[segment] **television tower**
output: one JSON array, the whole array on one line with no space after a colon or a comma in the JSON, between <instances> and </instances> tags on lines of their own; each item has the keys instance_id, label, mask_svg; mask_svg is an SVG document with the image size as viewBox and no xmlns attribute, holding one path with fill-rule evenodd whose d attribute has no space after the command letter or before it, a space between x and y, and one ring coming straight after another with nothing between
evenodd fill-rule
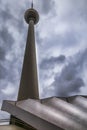
<instances>
[{"instance_id":1,"label":"television tower","mask_svg":"<svg viewBox=\"0 0 87 130\"><path fill-rule=\"evenodd\" d=\"M39 16L37 11L34 9L33 8L33 2L31 5L31 8L26 11L24 17L25 17L25 21L29 24L27 40L26 45L24 60L21 78L19 92L17 101L11 101L5 100L4 99L1 110L6 111L11 114L10 123L10 125L4 126L0 126L0 130L8 129L21 130L67 130L87 130L87 96L83 96L77 95L79 96L63 97L53 97L45 99L35 100L40 98L39 97L38 84L37 71L35 45L34 26L39 20Z\"/></svg>"},{"instance_id":2,"label":"television tower","mask_svg":"<svg viewBox=\"0 0 87 130\"><path fill-rule=\"evenodd\" d=\"M38 81L37 72L36 54L35 41L34 25L38 23L39 19L39 15L37 11L33 8L33 2L32 0L31 7L31 8L26 10L26 11L24 15L25 20L28 25L29 23L27 38L25 53L24 59L22 72L21 77L19 90L18 97L18 101L20 100L24 100L29 98L34 99L39 99Z\"/></svg>"}]
</instances>

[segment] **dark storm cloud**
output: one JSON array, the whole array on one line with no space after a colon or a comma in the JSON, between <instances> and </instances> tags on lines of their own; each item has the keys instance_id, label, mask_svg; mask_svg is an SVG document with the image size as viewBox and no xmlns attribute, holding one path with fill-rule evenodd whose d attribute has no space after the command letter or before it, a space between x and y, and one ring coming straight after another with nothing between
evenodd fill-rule
<instances>
[{"instance_id":1,"label":"dark storm cloud","mask_svg":"<svg viewBox=\"0 0 87 130\"><path fill-rule=\"evenodd\" d=\"M13 75L15 75L15 72L13 72L15 69L15 63L13 62L18 61L18 57L16 58L14 53L12 54L13 60L9 61L6 61L5 56L6 58L6 55L11 51L15 51L11 49L13 49L13 45L15 44L15 40L13 36L14 32L13 30L13 33L9 32L10 26L9 27L5 25L8 25L5 23L9 23L7 24L12 26L13 24L14 26L14 27L18 29L19 32L24 31L21 26L23 26L23 21L21 22L20 18L19 21L13 16L15 15L12 15L10 11L6 6L4 10L4 8L2 9L1 7L0 12L0 16L1 14L0 21L1 21L0 24L1 28L0 26L0 61L5 65L0 67L4 69L2 69L3 71L3 77L4 75L3 79L5 80L8 79L7 83L10 79L10 82L13 82L13 79L15 79ZM12 71L10 70L11 68L12 70ZM10 75L9 73L10 71ZM1 76L0 78L2 78ZM19 24L20 23L22 24Z\"/></svg>"},{"instance_id":2,"label":"dark storm cloud","mask_svg":"<svg viewBox=\"0 0 87 130\"><path fill-rule=\"evenodd\" d=\"M65 35L60 37L60 43L62 43L62 46L69 46L67 47L75 46L77 43L78 45L80 41L79 37L78 32L73 31L75 30L71 30L67 32L66 33Z\"/></svg>"},{"instance_id":3,"label":"dark storm cloud","mask_svg":"<svg viewBox=\"0 0 87 130\"><path fill-rule=\"evenodd\" d=\"M78 61L74 64L78 67L79 71L82 71L82 67L83 69L85 64L86 65L87 63L87 47L82 53L80 51L76 56L76 60ZM87 66L86 66L86 67L87 67Z\"/></svg>"},{"instance_id":4,"label":"dark storm cloud","mask_svg":"<svg viewBox=\"0 0 87 130\"><path fill-rule=\"evenodd\" d=\"M5 68L0 64L0 79L2 79L6 77L7 72Z\"/></svg>"},{"instance_id":5,"label":"dark storm cloud","mask_svg":"<svg viewBox=\"0 0 87 130\"><path fill-rule=\"evenodd\" d=\"M0 60L3 60L5 57L6 52L5 51L1 46L0 49Z\"/></svg>"},{"instance_id":6,"label":"dark storm cloud","mask_svg":"<svg viewBox=\"0 0 87 130\"><path fill-rule=\"evenodd\" d=\"M67 31L66 32L64 35L58 34L53 34L52 38L51 36L50 39L45 39L44 42L45 46L46 44L46 49L49 49L51 47L49 46L58 48L62 47L63 48L70 48L75 46L79 44L80 40L81 37L79 32L77 32L74 30L69 29L71 30Z\"/></svg>"},{"instance_id":7,"label":"dark storm cloud","mask_svg":"<svg viewBox=\"0 0 87 130\"><path fill-rule=\"evenodd\" d=\"M11 48L11 46L12 46L14 42L14 37L13 39L12 34L9 33L8 28L2 26L2 29L0 29L0 79L4 79L5 80L8 76L6 75L9 75L9 71L8 73L9 69L8 71L7 69L4 64L5 64L4 61L6 60L5 57L7 53Z\"/></svg>"},{"instance_id":8,"label":"dark storm cloud","mask_svg":"<svg viewBox=\"0 0 87 130\"><path fill-rule=\"evenodd\" d=\"M6 56L12 49L13 44L14 46L15 40L12 33L10 32L9 31L10 26L9 29L7 25L6 27L7 23L9 25L11 25L11 22L14 22L15 18L11 15L10 9L9 11L8 7L5 7L5 10L4 8L0 8L0 99L3 99L4 97L6 98L5 94L2 93L1 89L5 89L8 83L9 82L13 82L14 84L13 80L14 81L15 72L14 71L15 68L14 61L13 62L11 61L7 61ZM8 98L10 96L9 94Z\"/></svg>"},{"instance_id":9,"label":"dark storm cloud","mask_svg":"<svg viewBox=\"0 0 87 130\"><path fill-rule=\"evenodd\" d=\"M53 84L52 82L48 89L45 88L43 94L43 95L45 94L47 96L60 96L65 97L63 96L67 97L66 96L74 95L72 94L76 95L81 92L80 91L81 87L83 87L87 85L84 83L84 79L83 79L84 77L80 74L82 74L84 67L86 71L87 67L87 49L83 50L85 51L79 52L75 55L73 57L69 57L68 62L68 64L65 64L64 68L62 69L61 73L57 73L55 74ZM52 88L54 89L51 89Z\"/></svg>"},{"instance_id":10,"label":"dark storm cloud","mask_svg":"<svg viewBox=\"0 0 87 130\"><path fill-rule=\"evenodd\" d=\"M72 93L74 92L75 93L81 90L80 89L80 88L85 85L83 80L83 76L82 78L81 74L84 68L84 66L87 62L87 50L86 48L83 52L79 52L79 53L75 55L74 60L75 61L71 61L74 59L71 59L71 60L67 66L65 66L60 75L61 76L57 76L56 75L55 80L53 84L55 84L55 85L57 89L59 85L60 86L58 90L58 93L63 92L64 95L64 92L66 96L67 94L67 96ZM86 67L85 69L87 69Z\"/></svg>"},{"instance_id":11,"label":"dark storm cloud","mask_svg":"<svg viewBox=\"0 0 87 130\"><path fill-rule=\"evenodd\" d=\"M0 18L1 16L0 21L1 19L5 21L3 22L6 22L14 17L12 16L9 9L8 8L4 9L6 10L0 9Z\"/></svg>"},{"instance_id":12,"label":"dark storm cloud","mask_svg":"<svg viewBox=\"0 0 87 130\"><path fill-rule=\"evenodd\" d=\"M17 95L15 90L15 93L10 94L12 95L8 94L10 95L6 94L3 93L2 92L1 90L0 93L2 93L1 95L0 98L0 104L1 102L1 101L5 100L9 100L9 99L14 101L15 99L15 102L17 98L15 98ZM4 87L4 89L5 89L5 88Z\"/></svg>"},{"instance_id":13,"label":"dark storm cloud","mask_svg":"<svg viewBox=\"0 0 87 130\"><path fill-rule=\"evenodd\" d=\"M42 0L41 3L42 7L41 5L42 8L41 9L42 13L47 14L54 9L54 4L55 4L53 0L45 0L47 1Z\"/></svg>"},{"instance_id":14,"label":"dark storm cloud","mask_svg":"<svg viewBox=\"0 0 87 130\"><path fill-rule=\"evenodd\" d=\"M10 3L5 3L3 2L2 6L0 5L1 6L0 11L0 99L4 99L7 98L7 94L2 92L2 89L6 89L7 85L8 85L12 84L16 89L17 91L18 89L18 82L20 79L21 67L20 57L22 57L20 54L21 52L21 48L22 50L24 46L23 44L23 40L25 45L26 42L24 40L26 39L22 39L22 42L17 44L16 42L15 44L16 34L16 30L17 32L17 37L20 33L23 34L23 35L18 38L18 42L20 41L21 37L25 37L26 33L27 35L27 30L25 33L24 26L24 8L19 10L18 9L18 13L16 12L14 13L15 6L11 12L12 7L11 9L10 7ZM10 93L8 96L9 99L16 96L18 94L14 92L12 95ZM16 54L17 50L20 52ZM20 46L20 50L17 49L19 48ZM19 54L20 55L20 56L18 59ZM18 6L17 4L16 8ZM20 15L20 19L19 17ZM11 33L10 31L11 29Z\"/></svg>"},{"instance_id":15,"label":"dark storm cloud","mask_svg":"<svg viewBox=\"0 0 87 130\"><path fill-rule=\"evenodd\" d=\"M69 20L72 24L72 22L80 21L80 23L83 19L84 21L87 20L87 12L86 14L87 10L87 7L86 9L87 3L87 1L86 0L80 1L76 0L75 2L72 0L68 1L70 2L70 7L72 7L68 10L67 14L63 17L65 20ZM66 15L67 15L67 16L66 17Z\"/></svg>"},{"instance_id":16,"label":"dark storm cloud","mask_svg":"<svg viewBox=\"0 0 87 130\"><path fill-rule=\"evenodd\" d=\"M55 95L62 96L68 96L74 92L75 93L80 92L80 87L84 86L84 81L83 83L82 77L81 79L79 75L78 77L78 73L79 73L76 66L72 63L71 62L68 66L64 66L66 67L64 68L59 76L56 75L54 79L54 83L53 81L52 86L54 86L55 87L54 92L55 90Z\"/></svg>"},{"instance_id":17,"label":"dark storm cloud","mask_svg":"<svg viewBox=\"0 0 87 130\"><path fill-rule=\"evenodd\" d=\"M42 1L42 6L43 4L42 8L43 7L42 9L44 10L44 13L47 13L52 9L53 5L53 0L48 1L50 0L45 0L47 1Z\"/></svg>"},{"instance_id":18,"label":"dark storm cloud","mask_svg":"<svg viewBox=\"0 0 87 130\"><path fill-rule=\"evenodd\" d=\"M50 57L52 58L42 60L41 65L40 63L40 68L43 69L47 69L52 68L56 65L59 64L64 63L65 59L66 59L64 55L61 55L57 57Z\"/></svg>"},{"instance_id":19,"label":"dark storm cloud","mask_svg":"<svg viewBox=\"0 0 87 130\"><path fill-rule=\"evenodd\" d=\"M11 24L17 27L15 28L18 29L19 32L22 32L24 27L24 15L25 11L24 7L21 11L19 15L20 15L20 18L16 18L17 15L16 14L12 14L12 13L9 8L8 5L6 8L6 5L4 9L0 9L0 21L3 26L4 27L6 23Z\"/></svg>"},{"instance_id":20,"label":"dark storm cloud","mask_svg":"<svg viewBox=\"0 0 87 130\"><path fill-rule=\"evenodd\" d=\"M7 77L7 73L8 75L10 74L6 72L8 72L7 68L4 67L6 66L2 65L5 64L4 61L6 60L5 57L7 53L11 48L14 42L14 38L13 38L12 34L9 33L8 28L2 26L2 29L0 31L0 62L3 62L2 63L3 64L0 63L0 79L3 79L1 78L5 79Z\"/></svg>"},{"instance_id":21,"label":"dark storm cloud","mask_svg":"<svg viewBox=\"0 0 87 130\"><path fill-rule=\"evenodd\" d=\"M8 28L4 27L2 27L2 29L0 31L0 40L2 41L3 47L4 49L4 47L8 49L10 49L10 48L14 42L14 39L11 33L9 33Z\"/></svg>"},{"instance_id":22,"label":"dark storm cloud","mask_svg":"<svg viewBox=\"0 0 87 130\"><path fill-rule=\"evenodd\" d=\"M0 103L4 100L10 100L8 99L16 100L18 89L20 79L21 67L22 62L20 62L20 60L23 54L19 54L21 53L21 48L23 51L23 48L26 42L24 38L28 35L27 34L27 28L24 28L24 8L21 8L17 6L19 5L14 6L9 3L11 3L10 1L6 2L2 1L1 5L0 6ZM0 118L5 118L6 116L7 115L3 113L3 116L0 111ZM15 8L15 6L17 8L17 12ZM17 38L18 37L18 41L16 40ZM19 36L20 33L20 37L17 36ZM21 41L21 43L18 42ZM17 34L16 32L17 30ZM23 38L21 38L22 36ZM20 40L21 39L23 40Z\"/></svg>"}]
</instances>

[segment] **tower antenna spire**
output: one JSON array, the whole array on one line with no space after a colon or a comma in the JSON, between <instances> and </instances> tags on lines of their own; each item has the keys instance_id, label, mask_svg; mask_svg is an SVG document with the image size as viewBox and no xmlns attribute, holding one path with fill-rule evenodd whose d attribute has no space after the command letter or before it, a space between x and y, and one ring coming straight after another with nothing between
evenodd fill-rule
<instances>
[{"instance_id":1,"label":"tower antenna spire","mask_svg":"<svg viewBox=\"0 0 87 130\"><path fill-rule=\"evenodd\" d=\"M33 7L33 0L32 0L31 7L32 9Z\"/></svg>"}]
</instances>

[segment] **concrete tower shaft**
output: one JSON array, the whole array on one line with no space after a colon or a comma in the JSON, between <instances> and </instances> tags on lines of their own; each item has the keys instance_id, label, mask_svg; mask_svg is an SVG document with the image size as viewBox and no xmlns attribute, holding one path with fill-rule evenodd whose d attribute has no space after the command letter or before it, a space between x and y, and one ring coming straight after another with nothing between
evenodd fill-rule
<instances>
[{"instance_id":1,"label":"concrete tower shaft","mask_svg":"<svg viewBox=\"0 0 87 130\"><path fill-rule=\"evenodd\" d=\"M37 11L32 8L30 9L28 9L25 13L24 17L26 22L29 24L28 31L26 46L24 59L22 72L20 84L18 96L18 100L24 100L30 98L34 99L38 99L39 97L38 83L37 70L36 55L35 40L34 25L35 24L39 21L39 16Z\"/></svg>"}]
</instances>

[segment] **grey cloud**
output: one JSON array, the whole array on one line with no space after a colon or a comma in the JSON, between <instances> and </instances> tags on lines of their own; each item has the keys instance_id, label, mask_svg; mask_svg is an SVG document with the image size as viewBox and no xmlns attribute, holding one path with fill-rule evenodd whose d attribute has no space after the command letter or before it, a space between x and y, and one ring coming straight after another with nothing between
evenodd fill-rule
<instances>
[{"instance_id":1,"label":"grey cloud","mask_svg":"<svg viewBox=\"0 0 87 130\"><path fill-rule=\"evenodd\" d=\"M65 65L61 72L60 73L58 72L57 74L57 71L54 77L54 80L49 86L47 90L46 87L44 88L42 96L45 96L46 94L47 98L49 96L60 96L64 97L73 95L81 94L81 88L86 86L87 84L84 83L84 79L82 78L85 78L81 75L83 72L84 66L86 71L87 67L86 65L87 63L87 49L86 49L83 51L79 52L73 56L72 57L68 57L68 64L65 64Z\"/></svg>"},{"instance_id":2,"label":"grey cloud","mask_svg":"<svg viewBox=\"0 0 87 130\"><path fill-rule=\"evenodd\" d=\"M48 13L53 7L53 1L51 0L50 1L48 0L44 1L42 1L42 5L44 6L42 6L45 13Z\"/></svg>"},{"instance_id":3,"label":"grey cloud","mask_svg":"<svg viewBox=\"0 0 87 130\"><path fill-rule=\"evenodd\" d=\"M17 28L20 33L24 35L25 38L27 34L27 30L28 29L24 28L24 24L23 20L24 22L23 17L19 20L17 20ZM26 22L25 21L25 23L26 23ZM25 32L25 33L24 34L24 32Z\"/></svg>"},{"instance_id":4,"label":"grey cloud","mask_svg":"<svg viewBox=\"0 0 87 130\"><path fill-rule=\"evenodd\" d=\"M44 39L44 43L46 43L46 47L48 46L49 49L49 46L57 46L58 43L60 45L58 46L68 47L66 48L71 47L78 45L78 44L82 44L81 41L82 39L86 39L86 36L85 36L87 28L85 31L86 26L87 8L86 9L87 1L85 0L81 1L81 0L80 1L76 0L75 2L72 0L68 0L67 3L68 4L62 5L65 7L66 6L66 8L64 8L65 9L67 9L63 11L63 8L63 7L62 7L63 14L60 14L61 16L59 19L61 19L61 23L62 22L66 24L67 22L68 26L68 27L64 34L61 35L61 33L59 36L54 34L55 35L51 37L49 41L49 38L47 42L47 38L45 41ZM56 24L57 23L58 26L58 20L57 18ZM66 1L64 1L65 2L66 4ZM59 12L60 13L60 9ZM76 26L77 24L77 28Z\"/></svg>"},{"instance_id":5,"label":"grey cloud","mask_svg":"<svg viewBox=\"0 0 87 130\"><path fill-rule=\"evenodd\" d=\"M13 33L12 35L9 31L9 29L6 25L7 21L10 26L12 24L10 23L15 23L14 26L17 27L18 20L17 22L13 15L11 15L11 13L9 9L7 9L7 7L4 9L0 9L0 17L1 15L0 20L0 100L7 99L7 95L3 94L1 91L1 89L5 89L7 85L9 82L14 84L14 87L17 88L18 88L18 81L14 81L18 78L16 78L17 76L15 71L16 63L13 63L16 61L17 62L19 61L17 61L18 59L14 57L16 56L13 54L11 55L14 55L13 58L13 60L12 61L7 61L5 58L7 54L11 51L12 51L13 48L12 48L15 43L15 38L14 40ZM10 96L9 94L8 98L11 99L13 97L15 97L15 92L14 94ZM14 58L15 59L16 59L16 60L14 62Z\"/></svg>"},{"instance_id":6,"label":"grey cloud","mask_svg":"<svg viewBox=\"0 0 87 130\"><path fill-rule=\"evenodd\" d=\"M39 42L39 46L41 46L41 48L43 48L43 52L46 51L46 53L49 49L50 48L54 50L52 51L55 51L54 48L62 49L61 48L63 49L63 47L65 51L65 48L69 48L68 49L72 47L72 48L78 45L79 45L79 44L81 40L82 36L79 35L79 32L77 32L73 29L72 31L69 27L69 31L65 31L67 32L63 35L59 34L53 34L50 38L49 40L49 38L45 38L44 41L42 40L43 39L37 38L41 40L40 44ZM41 45L43 43L42 47Z\"/></svg>"},{"instance_id":7,"label":"grey cloud","mask_svg":"<svg viewBox=\"0 0 87 130\"><path fill-rule=\"evenodd\" d=\"M85 85L83 79L82 75L80 74L83 72L84 66L87 62L87 49L86 49L82 52L80 52L74 56L74 61L71 57L71 60L68 65L69 66L65 66L61 73L60 77L59 75L59 81L60 79L59 86L62 86L60 84L60 82L62 83L63 87L63 88L65 88L64 86L66 86L67 84L67 89L66 90L67 94L69 94L73 92L75 93L81 90L80 89L80 88ZM55 79L55 82L58 82L58 76L56 81L56 77ZM71 85L69 84L69 87L68 84L69 82L70 84L71 81ZM63 84L64 82L65 80L65 85ZM61 82L62 79L64 81ZM86 70L87 68L85 65L86 69L85 67ZM74 91L69 91L72 90ZM59 87L61 88L62 88L62 87Z\"/></svg>"},{"instance_id":8,"label":"grey cloud","mask_svg":"<svg viewBox=\"0 0 87 130\"><path fill-rule=\"evenodd\" d=\"M55 65L64 63L65 59L66 59L64 55L61 55L57 57L50 57L52 58L42 60L41 64L40 65L41 70L42 69L46 69L53 68Z\"/></svg>"},{"instance_id":9,"label":"grey cloud","mask_svg":"<svg viewBox=\"0 0 87 130\"><path fill-rule=\"evenodd\" d=\"M67 46L69 47L74 46L77 44L79 44L80 38L78 34L78 33L73 30L71 30L67 32L66 33L63 37L61 36L60 44L61 42L63 47L64 45L64 47Z\"/></svg>"},{"instance_id":10,"label":"grey cloud","mask_svg":"<svg viewBox=\"0 0 87 130\"><path fill-rule=\"evenodd\" d=\"M10 11L9 5L7 4L8 5L4 7L6 8L0 9L0 17L1 15L0 19L1 23L3 26L4 27L6 23L16 26L16 29L20 32L22 32L24 27L24 17L25 9L23 8L17 13L20 13L16 15L17 12L16 11L14 15L14 13ZM15 17L19 15L20 17L19 18Z\"/></svg>"},{"instance_id":11,"label":"grey cloud","mask_svg":"<svg viewBox=\"0 0 87 130\"><path fill-rule=\"evenodd\" d=\"M2 79L6 77L7 72L5 68L0 64L0 79Z\"/></svg>"},{"instance_id":12,"label":"grey cloud","mask_svg":"<svg viewBox=\"0 0 87 130\"><path fill-rule=\"evenodd\" d=\"M16 97L17 96L17 92L15 93L10 94L12 95L8 94L10 95L2 93L2 91L0 91L1 95L0 96L0 102L4 100L8 100L13 99L11 100L16 100L15 96ZM5 88L4 87L4 89L5 89Z\"/></svg>"},{"instance_id":13,"label":"grey cloud","mask_svg":"<svg viewBox=\"0 0 87 130\"><path fill-rule=\"evenodd\" d=\"M5 79L6 78L8 73L6 72L8 72L7 67L6 69L4 65L2 65L3 64L5 64L4 60L5 61L6 60L5 57L7 53L11 48L14 42L14 37L13 39L12 34L9 33L8 28L4 27L3 26L1 31L0 29L0 62L1 62L3 63L1 65L0 63L0 79L4 78Z\"/></svg>"},{"instance_id":14,"label":"grey cloud","mask_svg":"<svg viewBox=\"0 0 87 130\"><path fill-rule=\"evenodd\" d=\"M42 37L41 39L39 35L39 30L36 30L36 41L38 46L40 47L43 40L42 41Z\"/></svg>"},{"instance_id":15,"label":"grey cloud","mask_svg":"<svg viewBox=\"0 0 87 130\"><path fill-rule=\"evenodd\" d=\"M14 17L10 14L10 10L7 8L4 10L0 9L0 17L1 15L0 21L1 19L5 21L3 22L6 22Z\"/></svg>"},{"instance_id":16,"label":"grey cloud","mask_svg":"<svg viewBox=\"0 0 87 130\"><path fill-rule=\"evenodd\" d=\"M87 63L87 48L81 53L80 51L76 56L77 63L76 61L75 65L78 66L79 71L81 72L82 68L84 68L84 64L85 66Z\"/></svg>"},{"instance_id":17,"label":"grey cloud","mask_svg":"<svg viewBox=\"0 0 87 130\"><path fill-rule=\"evenodd\" d=\"M53 47L55 46L59 48L61 47L64 48L70 48L75 46L78 45L81 39L80 40L81 36L80 37L79 32L76 32L73 28L73 30L70 29L69 31L65 31L67 32L63 35L60 34L60 35L55 34L57 35L54 34L51 38L44 41L47 46L47 48L48 50L50 46ZM53 38L54 36L54 40Z\"/></svg>"},{"instance_id":18,"label":"grey cloud","mask_svg":"<svg viewBox=\"0 0 87 130\"><path fill-rule=\"evenodd\" d=\"M4 50L1 46L0 49L0 60L3 60L5 57L6 52Z\"/></svg>"},{"instance_id":19,"label":"grey cloud","mask_svg":"<svg viewBox=\"0 0 87 130\"><path fill-rule=\"evenodd\" d=\"M65 67L62 71L60 75L61 76L57 76L57 74L54 79L54 83L53 81L52 86L56 87L54 89L56 95L61 96L68 96L72 94L74 92L75 93L80 92L80 88L84 86L84 83L82 78L79 77L81 76L78 76L79 71L78 73L77 69L74 64L68 64L70 65L66 66Z\"/></svg>"},{"instance_id":20,"label":"grey cloud","mask_svg":"<svg viewBox=\"0 0 87 130\"><path fill-rule=\"evenodd\" d=\"M62 20L67 21L72 23L70 24L75 23L78 21L79 22L86 20L87 20L87 12L86 14L87 10L86 5L87 5L87 1L85 0L81 1L81 0L72 1L74 0L66 0L66 1L63 1L65 2L64 9L63 13ZM66 2L67 1L67 5Z\"/></svg>"},{"instance_id":21,"label":"grey cloud","mask_svg":"<svg viewBox=\"0 0 87 130\"><path fill-rule=\"evenodd\" d=\"M10 115L6 112L0 111L0 119L9 119ZM0 122L0 124L1 124L1 123Z\"/></svg>"},{"instance_id":22,"label":"grey cloud","mask_svg":"<svg viewBox=\"0 0 87 130\"><path fill-rule=\"evenodd\" d=\"M53 0L48 1L50 0L43 1L45 0L42 0L41 3L41 10L42 12L41 13L47 14L53 10L54 8L54 4L55 4Z\"/></svg>"},{"instance_id":23,"label":"grey cloud","mask_svg":"<svg viewBox=\"0 0 87 130\"><path fill-rule=\"evenodd\" d=\"M8 79L3 79L1 80L0 78L0 103L4 100L10 100L11 99L16 100L18 89L18 84L16 83L11 83L11 81L6 80ZM9 90L7 90L7 85L8 87ZM12 87L13 90L11 90ZM14 89L14 93L13 91ZM10 86L10 89L9 88ZM9 92L10 91L10 94Z\"/></svg>"},{"instance_id":24,"label":"grey cloud","mask_svg":"<svg viewBox=\"0 0 87 130\"><path fill-rule=\"evenodd\" d=\"M15 25L14 23L15 28L17 26L16 24L18 23L15 23L16 20L12 14L11 16L11 13L9 9L8 8L7 6L5 9L0 9L0 15L1 13L0 22L1 20L0 24L1 28L0 26L0 62L2 62L2 64L0 64L0 79L2 79L3 77L4 81L7 79L8 79L7 83L10 79L10 82L12 79L12 83L14 78L13 73L13 71L15 67L14 62L15 61L9 61L11 62L5 60L6 55L10 52L15 42L15 40L13 36L14 35L9 32L9 28L5 25L7 21L9 25L10 23L11 25L11 21L13 23L14 21ZM16 56L13 54L11 54L15 56L12 57L14 57ZM12 71L10 70L11 68L12 70ZM1 65L4 64L3 66ZM10 71L10 75L9 73Z\"/></svg>"},{"instance_id":25,"label":"grey cloud","mask_svg":"<svg viewBox=\"0 0 87 130\"><path fill-rule=\"evenodd\" d=\"M3 26L1 31L0 29L0 40L2 41L3 47L7 48L5 49L10 49L11 45L14 43L14 39L11 33L9 33L8 28L4 27Z\"/></svg>"},{"instance_id":26,"label":"grey cloud","mask_svg":"<svg viewBox=\"0 0 87 130\"><path fill-rule=\"evenodd\" d=\"M8 2L6 3L3 2L2 6L1 4L0 7L1 7L0 10L0 103L4 100L9 100L11 99L16 100L18 89L20 79L21 67L22 62L20 60L22 56L21 56L20 52L16 54L17 51L19 48L23 50L23 48L26 42L24 39L27 35L27 28L24 29L24 12L25 12L23 8L21 8L17 13L15 8L15 13L13 8L12 12L11 13L12 6L10 9L10 0L8 4ZM18 39L18 42L20 41L22 42L17 44L17 49L13 48L16 47L15 38L16 37L13 37L17 33L15 32L16 30L18 35L19 32L20 36ZM8 89L7 86L13 87L13 90L9 93L11 94L7 94L9 90L7 90L3 92L2 90ZM6 118L6 114L3 113L3 116L0 111L0 118ZM6 56L8 54L9 59L10 60L6 59ZM10 33L9 30L11 29L13 33ZM16 8L18 8L19 8L17 4ZM20 40L19 39L22 39L22 41ZM15 30L12 29L15 28ZM11 60L10 58L11 56ZM21 38L22 37L24 38ZM15 51L16 49L16 52Z\"/></svg>"},{"instance_id":27,"label":"grey cloud","mask_svg":"<svg viewBox=\"0 0 87 130\"><path fill-rule=\"evenodd\" d=\"M10 24L12 28L14 26L16 31L18 32L16 33L21 33L20 36L25 37L25 36L27 33L26 29L24 29L24 8L20 9L17 15L15 11L15 13L10 11L10 4L6 3L3 3L2 8L0 8L0 16L1 14L0 21L1 21L0 24L0 61L3 63L0 65L1 69L0 67L1 75L0 79L4 78L3 82L5 82L5 80L8 85L8 82L15 84L16 88L18 87L18 83L17 85L19 79L16 78L20 78L17 76L20 75L21 69L21 64L20 59L22 58L18 58L17 54L14 52L15 48L12 47L17 47L13 45L17 43L15 43L15 38L13 37L14 33L14 29L13 31L12 29L13 33L10 33L9 31L10 25L8 29L7 22L9 26ZM24 43L22 42L18 44L17 50L20 45L20 51L22 48L22 51L24 46L23 44L27 43L26 42L27 41L21 40L24 41ZM12 58L14 58L10 60L5 59L5 58L7 54L10 54L9 57L9 59L11 54L11 57ZM18 14L21 17L19 18L18 19ZM0 87L3 86L3 83L0 86ZM18 42L19 40L21 38L18 38ZM6 87L7 85L5 84L4 86ZM3 69L3 73L2 75L2 71ZM4 64L3 66L1 65ZM23 57L22 55L21 57ZM24 35L21 35L22 34Z\"/></svg>"}]
</instances>

